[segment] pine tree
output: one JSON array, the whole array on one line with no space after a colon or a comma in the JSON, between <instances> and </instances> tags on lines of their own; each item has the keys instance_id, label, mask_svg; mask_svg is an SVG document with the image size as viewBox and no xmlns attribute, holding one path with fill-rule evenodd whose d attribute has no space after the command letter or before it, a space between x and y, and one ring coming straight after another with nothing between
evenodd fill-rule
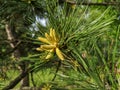
<instances>
[{"instance_id":1,"label":"pine tree","mask_svg":"<svg viewBox=\"0 0 120 90\"><path fill-rule=\"evenodd\" d=\"M119 19L117 16L119 8L116 3L112 4L109 2L103 4L104 0L92 0L88 3L81 0L76 1L72 0L42 0L44 1L38 0L20 0L22 1L14 0L1 0L0 2L1 6L0 19L3 23L0 23L6 26L2 30L3 35L6 29L6 36L2 35L1 39L8 38L9 43L9 47L6 45L2 47L2 51L1 56L4 59L12 59L8 57L13 55L5 55L8 51L3 49L12 48L13 51L9 54L13 53L14 58L17 59L15 64L21 66L22 72L14 80L10 81L10 84L5 86L2 90L7 90L15 87L17 83L19 83L21 79L25 78L29 74L31 74L31 80L26 83L27 79L22 86L28 86L27 84L31 82L35 88L45 90L58 90L56 89L65 90L73 89L82 90L80 89L86 90L90 90L88 89L95 90L116 90L120 88L119 73L119 50L120 52L119 46L120 42L119 37L120 32L119 31ZM46 24L42 25L39 20L41 18L45 20ZM5 41L1 43L6 44ZM5 62L9 63L8 61ZM15 68L12 69L16 70Z\"/></svg>"}]
</instances>

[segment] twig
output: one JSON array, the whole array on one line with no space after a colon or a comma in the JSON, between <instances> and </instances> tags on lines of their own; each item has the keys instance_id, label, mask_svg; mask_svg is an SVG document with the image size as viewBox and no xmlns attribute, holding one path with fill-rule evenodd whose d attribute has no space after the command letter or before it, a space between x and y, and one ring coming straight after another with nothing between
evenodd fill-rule
<instances>
[{"instance_id":1,"label":"twig","mask_svg":"<svg viewBox=\"0 0 120 90\"><path fill-rule=\"evenodd\" d=\"M52 80L53 81L54 81L56 77L56 73L57 73L61 65L61 61L59 61L58 64L55 74Z\"/></svg>"},{"instance_id":2,"label":"twig","mask_svg":"<svg viewBox=\"0 0 120 90\"><path fill-rule=\"evenodd\" d=\"M83 5L94 6L92 5L101 6L112 6L119 5L120 3L120 2L100 2L102 3L94 2L96 3L90 2L82 2L78 3L80 2L76 3L75 1L63 0L61 1L64 2L65 2L69 4L73 5L77 4L75 5Z\"/></svg>"},{"instance_id":3,"label":"twig","mask_svg":"<svg viewBox=\"0 0 120 90\"><path fill-rule=\"evenodd\" d=\"M30 71L31 71L33 67L28 68L26 71L23 72L17 77L12 81L8 84L10 85L5 86L2 90L9 90L15 87L22 79L23 78L28 75Z\"/></svg>"},{"instance_id":4,"label":"twig","mask_svg":"<svg viewBox=\"0 0 120 90\"><path fill-rule=\"evenodd\" d=\"M120 4L120 2L107 2L97 3L87 2L89 3L84 2L82 3L78 3L78 5L85 5L92 6L90 5L102 6L111 6L109 5L114 6Z\"/></svg>"},{"instance_id":5,"label":"twig","mask_svg":"<svg viewBox=\"0 0 120 90\"><path fill-rule=\"evenodd\" d=\"M0 53L0 56L4 56L9 54L15 51L21 43L21 41L18 41L18 42L13 49L9 51L4 53Z\"/></svg>"}]
</instances>

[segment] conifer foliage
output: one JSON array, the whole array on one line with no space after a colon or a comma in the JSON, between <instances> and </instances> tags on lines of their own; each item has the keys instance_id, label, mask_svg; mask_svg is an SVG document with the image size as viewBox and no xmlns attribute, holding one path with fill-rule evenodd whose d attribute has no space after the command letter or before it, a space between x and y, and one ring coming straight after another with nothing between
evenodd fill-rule
<instances>
[{"instance_id":1,"label":"conifer foliage","mask_svg":"<svg viewBox=\"0 0 120 90\"><path fill-rule=\"evenodd\" d=\"M82 0L1 0L0 3L1 4L0 9L0 36L1 34L0 41L0 88L4 90L8 90L14 88L25 89L27 86L27 90L31 89L36 90L120 90L120 47L120 38L119 13L120 9L119 4L120 2L111 0L110 1L102 0L90 0L89 2ZM20 81L23 80L21 85ZM42 24L44 20L45 24Z\"/></svg>"}]
</instances>

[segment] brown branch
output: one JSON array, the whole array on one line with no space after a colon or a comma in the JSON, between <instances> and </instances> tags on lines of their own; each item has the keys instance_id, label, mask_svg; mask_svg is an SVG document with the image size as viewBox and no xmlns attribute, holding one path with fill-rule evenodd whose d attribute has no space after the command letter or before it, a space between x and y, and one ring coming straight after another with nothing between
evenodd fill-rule
<instances>
[{"instance_id":1,"label":"brown branch","mask_svg":"<svg viewBox=\"0 0 120 90\"><path fill-rule=\"evenodd\" d=\"M17 41L19 42L14 46L16 47L12 48L13 49L4 53L0 53L0 56L3 56L8 55L12 53L18 48L21 43L21 41Z\"/></svg>"},{"instance_id":2,"label":"brown branch","mask_svg":"<svg viewBox=\"0 0 120 90\"><path fill-rule=\"evenodd\" d=\"M6 24L5 27L8 38L8 40L12 41L15 40L15 36L14 38L11 28L9 24ZM14 43L11 42L10 45L13 49L15 47Z\"/></svg>"},{"instance_id":3,"label":"brown branch","mask_svg":"<svg viewBox=\"0 0 120 90\"><path fill-rule=\"evenodd\" d=\"M14 80L9 83L10 84L6 86L1 90L9 90L15 87L23 78L27 76L32 69L34 67L32 67L30 68L25 71L21 73L20 74L19 76L14 79Z\"/></svg>"},{"instance_id":4,"label":"brown branch","mask_svg":"<svg viewBox=\"0 0 120 90\"><path fill-rule=\"evenodd\" d=\"M112 6L119 5L120 3L120 2L103 2L99 3L95 2L97 3L89 2L83 2L77 3L73 1L64 0L66 1L63 0L63 2L67 2L68 4L75 5L75 4L78 5L83 5L94 6L92 5L97 6Z\"/></svg>"},{"instance_id":5,"label":"brown branch","mask_svg":"<svg viewBox=\"0 0 120 90\"><path fill-rule=\"evenodd\" d=\"M6 43L12 43L20 41L23 41L21 40L17 40L19 39L14 40L2 39L0 39L0 43L1 42L0 44Z\"/></svg>"},{"instance_id":6,"label":"brown branch","mask_svg":"<svg viewBox=\"0 0 120 90\"><path fill-rule=\"evenodd\" d=\"M16 39L15 34L15 30L14 32L15 29L11 27L13 26L14 28L15 25L11 25L8 21L5 26L5 28L8 38L9 41L15 41ZM22 55L21 51L20 53L20 48L15 47L17 46L17 42L11 42L9 43L11 47L12 49L13 47L13 51L12 52L14 53L12 53L15 59L19 61L19 60ZM28 86L29 86L29 75L25 76L27 77L24 77L21 83L21 87ZM26 68L28 64L26 62L22 62L19 64L20 70L20 71L24 73L24 70L25 72L27 68ZM19 45L19 44L18 43L18 45Z\"/></svg>"},{"instance_id":7,"label":"brown branch","mask_svg":"<svg viewBox=\"0 0 120 90\"><path fill-rule=\"evenodd\" d=\"M78 3L78 5L86 5L90 6L94 5L99 6L112 6L119 5L120 3L120 2L108 2L96 3L89 2L89 3L84 2L82 3Z\"/></svg>"}]
</instances>

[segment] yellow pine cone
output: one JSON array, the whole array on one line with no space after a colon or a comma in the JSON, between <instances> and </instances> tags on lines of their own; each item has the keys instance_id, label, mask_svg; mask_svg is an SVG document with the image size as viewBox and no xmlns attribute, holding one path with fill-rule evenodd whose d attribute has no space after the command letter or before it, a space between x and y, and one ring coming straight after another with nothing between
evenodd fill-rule
<instances>
[{"instance_id":1,"label":"yellow pine cone","mask_svg":"<svg viewBox=\"0 0 120 90\"><path fill-rule=\"evenodd\" d=\"M47 34L49 33L45 33L45 35L46 39L50 41L51 39L51 37Z\"/></svg>"},{"instance_id":2,"label":"yellow pine cone","mask_svg":"<svg viewBox=\"0 0 120 90\"><path fill-rule=\"evenodd\" d=\"M53 45L41 45L42 50L43 49L50 50L55 48L57 46Z\"/></svg>"},{"instance_id":3,"label":"yellow pine cone","mask_svg":"<svg viewBox=\"0 0 120 90\"><path fill-rule=\"evenodd\" d=\"M54 29L50 28L50 36L53 37L53 30Z\"/></svg>"},{"instance_id":4,"label":"yellow pine cone","mask_svg":"<svg viewBox=\"0 0 120 90\"><path fill-rule=\"evenodd\" d=\"M38 48L35 49L39 51L44 51L42 50L47 51L49 52L47 56L46 55L46 59L48 59L52 57L54 55L52 54L56 52L57 55L60 60L64 60L64 57L62 53L59 49L59 36L57 35L56 34L54 29L52 28L50 28L50 30L49 34L47 33L45 33L45 38L41 37L38 37L38 40L44 43L47 43L44 45L42 45Z\"/></svg>"},{"instance_id":5,"label":"yellow pine cone","mask_svg":"<svg viewBox=\"0 0 120 90\"><path fill-rule=\"evenodd\" d=\"M39 40L44 43L50 44L50 43L46 38L38 37L38 41Z\"/></svg>"},{"instance_id":6,"label":"yellow pine cone","mask_svg":"<svg viewBox=\"0 0 120 90\"><path fill-rule=\"evenodd\" d=\"M42 51L44 50L40 48L36 48L37 51Z\"/></svg>"},{"instance_id":7,"label":"yellow pine cone","mask_svg":"<svg viewBox=\"0 0 120 90\"><path fill-rule=\"evenodd\" d=\"M55 30L53 28L53 37L56 42L57 40Z\"/></svg>"},{"instance_id":8,"label":"yellow pine cone","mask_svg":"<svg viewBox=\"0 0 120 90\"><path fill-rule=\"evenodd\" d=\"M58 57L62 60L64 60L64 57L62 53L59 49L60 48L56 48L56 53Z\"/></svg>"}]
</instances>

